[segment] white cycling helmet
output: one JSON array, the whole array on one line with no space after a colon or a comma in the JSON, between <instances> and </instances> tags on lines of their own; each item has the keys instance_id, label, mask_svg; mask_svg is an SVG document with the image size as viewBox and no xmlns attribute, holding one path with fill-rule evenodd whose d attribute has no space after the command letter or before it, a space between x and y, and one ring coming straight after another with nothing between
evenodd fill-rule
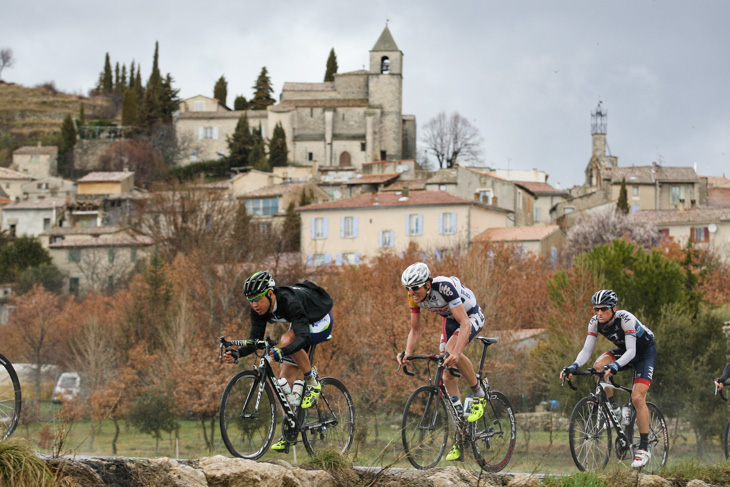
<instances>
[{"instance_id":1,"label":"white cycling helmet","mask_svg":"<svg viewBox=\"0 0 730 487\"><path fill-rule=\"evenodd\" d=\"M430 272L428 267L425 263L419 262L409 266L402 274L402 284L406 287L422 286L430 279Z\"/></svg>"}]
</instances>

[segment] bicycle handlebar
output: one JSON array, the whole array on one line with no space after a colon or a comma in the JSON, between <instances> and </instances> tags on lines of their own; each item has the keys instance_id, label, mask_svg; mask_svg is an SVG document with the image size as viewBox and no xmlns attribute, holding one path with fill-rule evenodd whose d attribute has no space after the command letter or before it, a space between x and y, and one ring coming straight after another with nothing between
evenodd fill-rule
<instances>
[{"instance_id":1,"label":"bicycle handlebar","mask_svg":"<svg viewBox=\"0 0 730 487\"><path fill-rule=\"evenodd\" d=\"M716 384L715 387L715 395L718 395L718 392L720 397L723 401L727 401L728 400L725 395L724 393L724 389L719 389ZM721 383L723 386L727 385L727 381L722 381L718 378L719 379L715 379L715 382Z\"/></svg>"},{"instance_id":2,"label":"bicycle handlebar","mask_svg":"<svg viewBox=\"0 0 730 487\"><path fill-rule=\"evenodd\" d=\"M449 356L449 352L432 355L413 355L408 357L407 361L418 360L426 360L434 362L438 362L444 360ZM411 376L415 376L415 373L408 371L407 366L403 364L402 368L405 375ZM402 369L400 363L397 369L398 370Z\"/></svg>"},{"instance_id":3,"label":"bicycle handlebar","mask_svg":"<svg viewBox=\"0 0 730 487\"><path fill-rule=\"evenodd\" d=\"M588 368L583 371L576 371L571 374L574 376L578 375L589 376L598 376L600 377L599 381L605 381L603 378L606 369L602 370L597 369L593 368ZM566 381L566 379L570 388L574 390L578 389L572 384L571 380L567 378L568 374L564 374L562 381L563 387ZM608 382L615 387L621 387L614 382L613 376L610 376Z\"/></svg>"},{"instance_id":4,"label":"bicycle handlebar","mask_svg":"<svg viewBox=\"0 0 730 487\"><path fill-rule=\"evenodd\" d=\"M230 352L233 345L240 348L244 347L253 346L257 350L264 350L268 353L269 348L275 346L278 342L267 336L262 340L255 340L251 339L247 340L226 340L224 336L219 337L220 342L219 353L219 360L221 360L224 352ZM234 359L234 364L238 364L238 358Z\"/></svg>"}]
</instances>

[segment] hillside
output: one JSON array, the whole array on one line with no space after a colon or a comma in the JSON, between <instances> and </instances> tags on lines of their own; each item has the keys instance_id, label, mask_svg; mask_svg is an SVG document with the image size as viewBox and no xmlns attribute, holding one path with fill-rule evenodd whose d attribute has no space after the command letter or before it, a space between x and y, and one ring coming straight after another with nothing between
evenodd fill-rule
<instances>
[{"instance_id":1,"label":"hillside","mask_svg":"<svg viewBox=\"0 0 730 487\"><path fill-rule=\"evenodd\" d=\"M109 117L110 105L109 101L100 97L91 98L77 95L72 95L59 92L49 85L43 85L36 87L27 87L10 83L0 83L0 133L9 132L20 140L45 132L59 132L63 120L69 112L74 118L79 116L80 106L83 102L86 118Z\"/></svg>"}]
</instances>

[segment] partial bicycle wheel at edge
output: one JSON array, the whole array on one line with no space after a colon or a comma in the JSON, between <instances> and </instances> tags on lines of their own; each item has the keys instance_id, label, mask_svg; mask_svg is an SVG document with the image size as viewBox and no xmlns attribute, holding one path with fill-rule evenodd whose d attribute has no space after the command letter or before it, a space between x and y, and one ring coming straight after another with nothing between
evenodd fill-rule
<instances>
[{"instance_id":1,"label":"partial bicycle wheel at edge","mask_svg":"<svg viewBox=\"0 0 730 487\"><path fill-rule=\"evenodd\" d=\"M355 418L353 403L351 396L345 386L337 379L330 377L326 377L319 380L322 387L320 396L312 407L302 410L305 417L305 422L302 435L305 447L311 455L329 450L345 455L351 446L354 438Z\"/></svg>"},{"instance_id":2,"label":"partial bicycle wheel at edge","mask_svg":"<svg viewBox=\"0 0 730 487\"><path fill-rule=\"evenodd\" d=\"M263 456L270 446L273 440L276 424L276 405L271 387L257 371L247 370L238 373L228 382L222 396L219 410L221 433L222 438L229 452L234 456L254 460Z\"/></svg>"},{"instance_id":3,"label":"partial bicycle wheel at edge","mask_svg":"<svg viewBox=\"0 0 730 487\"><path fill-rule=\"evenodd\" d=\"M450 420L438 388L434 386L421 386L413 392L407 401L404 411L402 423L402 441L407 458L414 467L424 469L436 466L440 460L446 447L449 433L448 426Z\"/></svg>"},{"instance_id":4,"label":"partial bicycle wheel at edge","mask_svg":"<svg viewBox=\"0 0 730 487\"><path fill-rule=\"evenodd\" d=\"M0 439L5 439L11 436L18 424L21 410L22 401L20 385L17 374L9 361L2 354L0 357Z\"/></svg>"},{"instance_id":5,"label":"partial bicycle wheel at edge","mask_svg":"<svg viewBox=\"0 0 730 487\"><path fill-rule=\"evenodd\" d=\"M474 440L472 444L473 453L477 462L484 471L491 472L498 472L505 468L509 462L514 451L516 439L516 423L513 409L508 399L503 393L496 391L490 391L490 403L486 406L483 417L470 425Z\"/></svg>"},{"instance_id":6,"label":"partial bicycle wheel at edge","mask_svg":"<svg viewBox=\"0 0 730 487\"><path fill-rule=\"evenodd\" d=\"M611 430L603 409L598 407L597 401L592 397L583 397L575 406L571 415L569 430L569 441L571 454L578 469L582 471L593 471L602 470L607 465L611 452Z\"/></svg>"},{"instance_id":7,"label":"partial bicycle wheel at edge","mask_svg":"<svg viewBox=\"0 0 730 487\"><path fill-rule=\"evenodd\" d=\"M726 425L724 435L724 445L725 457L726 459L730 458L730 421L729 419Z\"/></svg>"},{"instance_id":8,"label":"partial bicycle wheel at edge","mask_svg":"<svg viewBox=\"0 0 730 487\"><path fill-rule=\"evenodd\" d=\"M654 403L646 402L650 414L649 443L649 452L651 456L648 462L643 468L643 472L654 473L660 470L667 462L669 447L668 428L662 413L658 407ZM632 418L632 448L638 448L640 438L635 411Z\"/></svg>"}]
</instances>

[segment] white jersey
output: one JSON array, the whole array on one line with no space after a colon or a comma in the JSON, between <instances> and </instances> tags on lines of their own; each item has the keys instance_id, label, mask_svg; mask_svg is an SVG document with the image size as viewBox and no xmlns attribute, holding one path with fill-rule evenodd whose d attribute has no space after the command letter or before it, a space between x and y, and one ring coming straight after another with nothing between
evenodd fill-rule
<instances>
[{"instance_id":1,"label":"white jersey","mask_svg":"<svg viewBox=\"0 0 730 487\"><path fill-rule=\"evenodd\" d=\"M466 312L469 315L480 312L473 292L461 284L460 280L456 277L437 276L432 280L430 292L422 302L416 304L409 294L409 303L412 313L419 313L421 308L433 312L447 318L453 318L451 310L458 305L463 305Z\"/></svg>"}]
</instances>

